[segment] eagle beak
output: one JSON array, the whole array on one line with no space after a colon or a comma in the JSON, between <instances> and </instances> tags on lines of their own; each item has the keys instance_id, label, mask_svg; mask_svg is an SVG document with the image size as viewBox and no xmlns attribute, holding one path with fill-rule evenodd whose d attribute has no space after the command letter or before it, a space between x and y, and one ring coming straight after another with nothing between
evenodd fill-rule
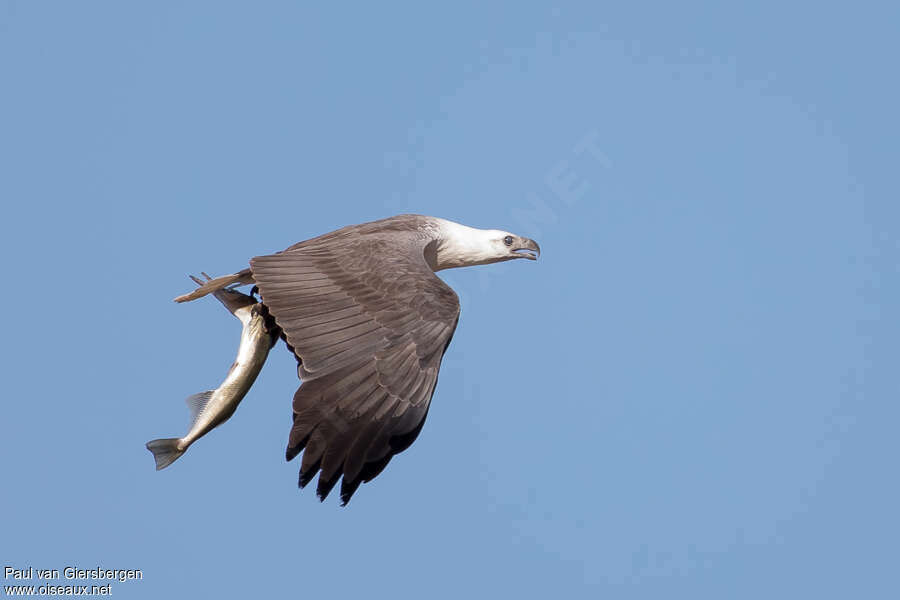
<instances>
[{"instance_id":1,"label":"eagle beak","mask_svg":"<svg viewBox=\"0 0 900 600\"><path fill-rule=\"evenodd\" d=\"M510 249L518 258L526 258L535 261L540 254L540 247L537 242L528 238L520 238L520 243L515 247Z\"/></svg>"}]
</instances>

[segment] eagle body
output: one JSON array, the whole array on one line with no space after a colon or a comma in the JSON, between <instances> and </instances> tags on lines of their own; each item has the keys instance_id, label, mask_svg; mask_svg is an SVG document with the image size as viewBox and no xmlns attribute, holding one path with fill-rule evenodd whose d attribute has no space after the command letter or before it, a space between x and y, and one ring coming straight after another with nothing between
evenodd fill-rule
<instances>
[{"instance_id":1,"label":"eagle body","mask_svg":"<svg viewBox=\"0 0 900 600\"><path fill-rule=\"evenodd\" d=\"M301 384L293 397L293 421L285 456L290 461L302 452L299 487L307 485L318 473L317 495L323 500L341 479L341 501L346 504L360 485L376 477L396 454L410 446L423 426L437 382L441 360L451 340L461 312L457 294L434 273L439 270L523 258L535 259L540 250L535 241L502 231L475 229L439 218L417 215L402 215L343 228L290 246L279 253L251 258L249 269L213 280L175 301L192 300L226 286L255 283L264 306L281 331L283 338L296 357Z\"/></svg>"}]
</instances>

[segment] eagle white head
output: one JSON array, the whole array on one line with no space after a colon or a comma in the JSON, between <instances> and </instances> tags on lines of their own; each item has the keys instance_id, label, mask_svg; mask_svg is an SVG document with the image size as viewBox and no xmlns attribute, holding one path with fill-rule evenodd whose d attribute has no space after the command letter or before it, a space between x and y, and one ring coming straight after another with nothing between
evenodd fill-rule
<instances>
[{"instance_id":1,"label":"eagle white head","mask_svg":"<svg viewBox=\"0 0 900 600\"><path fill-rule=\"evenodd\" d=\"M439 238L434 248L434 254L428 258L433 270L438 271L443 269L488 264L522 258L534 260L540 255L540 247L534 240L505 231L492 229L486 230L473 228L443 219L435 219L438 226Z\"/></svg>"}]
</instances>

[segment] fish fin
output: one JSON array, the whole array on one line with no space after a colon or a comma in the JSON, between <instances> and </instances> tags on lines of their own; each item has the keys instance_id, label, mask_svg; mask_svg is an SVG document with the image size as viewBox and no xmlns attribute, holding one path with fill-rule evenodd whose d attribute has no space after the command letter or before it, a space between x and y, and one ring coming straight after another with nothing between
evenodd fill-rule
<instances>
[{"instance_id":1,"label":"fish fin","mask_svg":"<svg viewBox=\"0 0 900 600\"><path fill-rule=\"evenodd\" d=\"M177 459L184 454L184 451L178 449L179 438L170 438L168 439L158 439L150 441L146 444L147 449L152 452L156 463L156 470L158 471L168 466Z\"/></svg>"},{"instance_id":2,"label":"fish fin","mask_svg":"<svg viewBox=\"0 0 900 600\"><path fill-rule=\"evenodd\" d=\"M185 399L191 414L191 427L192 427L204 410L215 392L215 390L210 390L192 395Z\"/></svg>"}]
</instances>

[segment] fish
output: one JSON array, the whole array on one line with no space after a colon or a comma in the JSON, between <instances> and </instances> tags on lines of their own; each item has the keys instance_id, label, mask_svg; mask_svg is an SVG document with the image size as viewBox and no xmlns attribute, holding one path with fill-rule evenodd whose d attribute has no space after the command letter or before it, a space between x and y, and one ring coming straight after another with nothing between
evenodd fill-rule
<instances>
[{"instance_id":1,"label":"fish","mask_svg":"<svg viewBox=\"0 0 900 600\"><path fill-rule=\"evenodd\" d=\"M253 297L230 288L223 288L212 293L235 316L242 322L243 326L237 357L221 385L214 390L208 390L191 396L186 399L191 415L191 423L188 433L180 438L155 439L147 442L146 447L153 454L157 471L165 468L181 457L192 444L230 418L255 381L272 347L279 338L280 330L269 317L264 306ZM201 287L206 283L196 277L190 276ZM207 274L203 273L208 282L212 280Z\"/></svg>"}]
</instances>

